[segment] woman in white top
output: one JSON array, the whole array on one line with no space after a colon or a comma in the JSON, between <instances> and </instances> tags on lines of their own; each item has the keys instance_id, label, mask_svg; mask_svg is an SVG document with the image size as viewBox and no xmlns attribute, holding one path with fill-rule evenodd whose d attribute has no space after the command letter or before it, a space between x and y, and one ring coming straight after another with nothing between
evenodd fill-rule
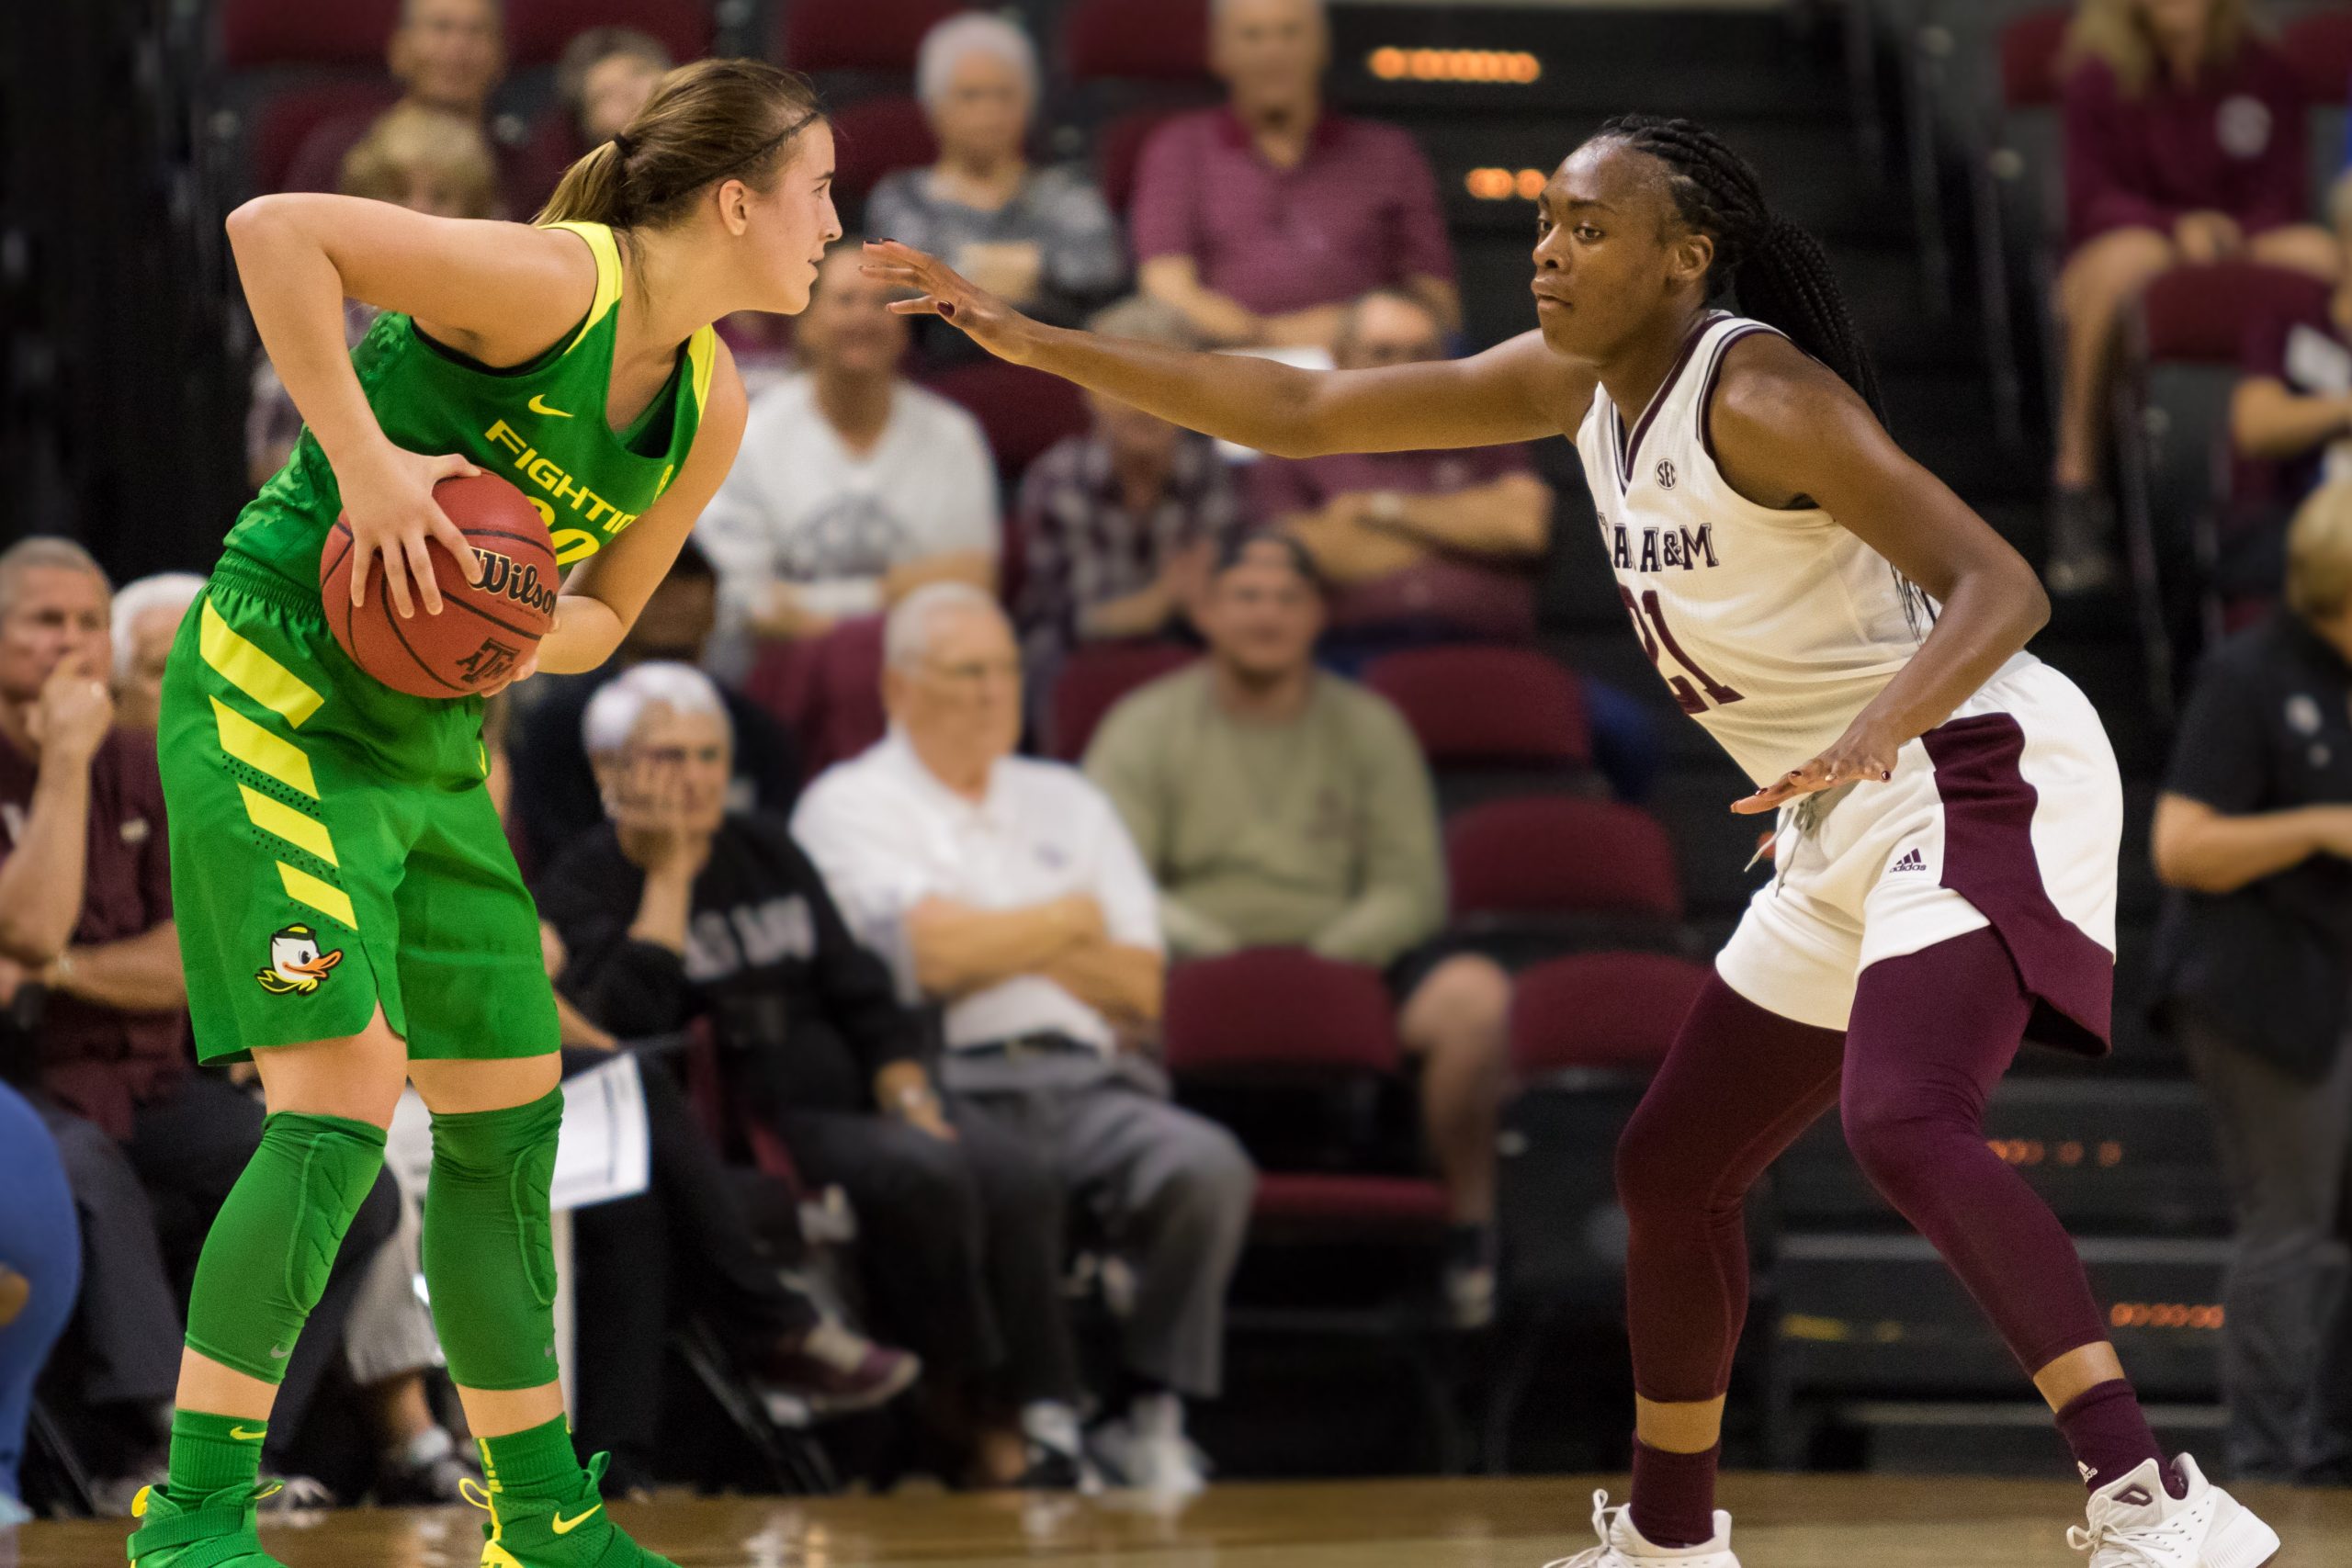
<instances>
[{"instance_id":1,"label":"woman in white top","mask_svg":"<svg viewBox=\"0 0 2352 1568\"><path fill-rule=\"evenodd\" d=\"M1716 137L1687 120L1615 119L1569 156L1541 196L1532 262L1539 328L1468 360L1328 374L1106 341L1028 321L926 255L870 245L868 272L920 292L899 310L942 315L1000 356L1048 370L1181 423L1282 455L1479 446L1571 434L1585 461L1604 547L1637 633L1682 707L1713 734L1758 786L1735 811L1780 811L1776 872L1725 950L1619 1149L1638 1414L1632 1504L1594 1514L1602 1543L1571 1560L1579 1568L1736 1568L1726 1516L1712 1509L1724 1396L1748 1297L1742 1195L1775 1156L1835 1103L1862 1168L1953 1267L2052 1406L2092 1490L2089 1526L2071 1535L2097 1568L2253 1568L2277 1551L2273 1532L2182 1460L2167 1468L2121 1369L2074 1248L2047 1206L1983 1142L1982 1106L2027 1032L2104 1052L2110 1004L2120 786L2095 711L2068 681L2024 652L2049 604L2028 563L1882 428L1874 375L1819 244L1768 209L1754 172ZM1729 289L1744 315L1711 308Z\"/></svg>"}]
</instances>

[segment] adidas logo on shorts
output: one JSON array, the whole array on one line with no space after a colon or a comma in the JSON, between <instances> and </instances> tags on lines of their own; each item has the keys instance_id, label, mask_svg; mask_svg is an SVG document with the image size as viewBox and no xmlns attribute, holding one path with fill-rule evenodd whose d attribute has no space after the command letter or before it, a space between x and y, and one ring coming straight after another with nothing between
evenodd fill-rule
<instances>
[{"instance_id":1,"label":"adidas logo on shorts","mask_svg":"<svg viewBox=\"0 0 2352 1568\"><path fill-rule=\"evenodd\" d=\"M1917 848L1909 851L1890 868L1890 872L1898 873L1911 871L1923 871L1927 869L1923 855Z\"/></svg>"}]
</instances>

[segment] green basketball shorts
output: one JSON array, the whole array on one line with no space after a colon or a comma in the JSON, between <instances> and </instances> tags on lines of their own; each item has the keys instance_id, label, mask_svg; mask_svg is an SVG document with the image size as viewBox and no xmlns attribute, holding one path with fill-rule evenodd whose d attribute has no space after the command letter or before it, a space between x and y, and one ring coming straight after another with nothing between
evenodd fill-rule
<instances>
[{"instance_id":1,"label":"green basketball shorts","mask_svg":"<svg viewBox=\"0 0 2352 1568\"><path fill-rule=\"evenodd\" d=\"M537 914L488 792L479 699L427 700L397 693L360 671L330 635L316 592L228 555L180 626L164 676L158 743L170 832L173 894L198 1055L205 1063L243 1060L253 1051L359 1033L379 1003L413 1059L521 1058L558 1050L558 1020L541 954Z\"/></svg>"}]
</instances>

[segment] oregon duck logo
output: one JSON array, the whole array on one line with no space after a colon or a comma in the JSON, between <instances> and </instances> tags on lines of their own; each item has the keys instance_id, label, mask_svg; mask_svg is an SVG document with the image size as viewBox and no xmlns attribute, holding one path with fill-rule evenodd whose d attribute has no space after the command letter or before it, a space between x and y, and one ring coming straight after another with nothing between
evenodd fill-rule
<instances>
[{"instance_id":1,"label":"oregon duck logo","mask_svg":"<svg viewBox=\"0 0 2352 1568\"><path fill-rule=\"evenodd\" d=\"M307 995L317 990L328 974L345 956L341 950L322 953L314 931L305 924L294 924L277 931L270 940L269 965L256 972L255 979L268 991L277 995L293 994Z\"/></svg>"}]
</instances>

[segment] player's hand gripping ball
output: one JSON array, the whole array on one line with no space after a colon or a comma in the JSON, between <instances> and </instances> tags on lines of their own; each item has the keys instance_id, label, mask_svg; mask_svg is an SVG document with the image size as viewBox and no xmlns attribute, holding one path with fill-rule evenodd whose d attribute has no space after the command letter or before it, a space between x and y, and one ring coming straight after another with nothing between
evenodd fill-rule
<instances>
[{"instance_id":1,"label":"player's hand gripping ball","mask_svg":"<svg viewBox=\"0 0 2352 1568\"><path fill-rule=\"evenodd\" d=\"M321 592L329 626L337 642L363 671L398 691L422 697L458 697L497 690L532 655L554 622L560 581L548 526L524 493L503 478L482 474L445 479L434 487L434 500L464 535L482 567L480 586L436 538L425 543L443 604L442 613L400 616L384 587L382 560L370 558L363 606L351 604L350 569L353 538L347 521L338 520L321 555Z\"/></svg>"}]
</instances>

